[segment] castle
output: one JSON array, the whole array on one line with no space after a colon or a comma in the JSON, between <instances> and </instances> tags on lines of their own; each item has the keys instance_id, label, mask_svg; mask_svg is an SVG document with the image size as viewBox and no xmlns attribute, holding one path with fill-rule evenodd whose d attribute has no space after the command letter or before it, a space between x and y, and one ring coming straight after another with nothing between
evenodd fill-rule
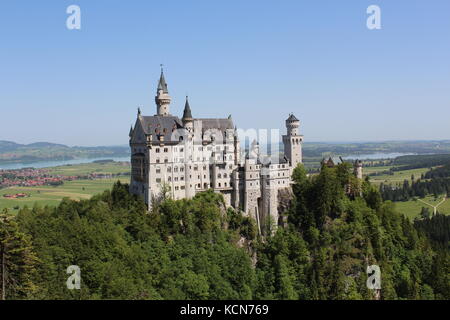
<instances>
[{"instance_id":1,"label":"castle","mask_svg":"<svg viewBox=\"0 0 450 320\"><path fill-rule=\"evenodd\" d=\"M287 209L291 195L291 178L293 169L302 161L302 150L303 136L299 134L300 121L291 113L286 121L286 134L282 136L285 153L274 157L261 156L258 143L254 140L247 154L242 151L237 130L231 117L225 118L194 118L187 96L182 118L170 114L171 99L162 69L155 99L158 112L153 116L143 116L139 108L135 125L131 127L129 135L132 169L130 187L130 193L142 196L150 209L154 200L163 192L168 192L173 199L192 198L197 193L211 189L222 194L226 205L241 210L247 215L255 219L260 233L264 233L283 223L281 213Z\"/></svg>"}]
</instances>

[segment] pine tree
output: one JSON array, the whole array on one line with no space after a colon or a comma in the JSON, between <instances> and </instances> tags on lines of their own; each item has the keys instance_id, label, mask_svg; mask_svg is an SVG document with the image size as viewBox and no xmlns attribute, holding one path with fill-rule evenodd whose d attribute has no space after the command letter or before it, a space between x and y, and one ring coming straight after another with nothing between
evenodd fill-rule
<instances>
[{"instance_id":1,"label":"pine tree","mask_svg":"<svg viewBox=\"0 0 450 320\"><path fill-rule=\"evenodd\" d=\"M37 258L33 250L32 244L29 236L19 231L18 225L14 220L14 218L3 213L0 217L0 282L1 280L0 294L1 300L26 298L32 296L36 288L33 282L33 277L36 271L35 267L37 262Z\"/></svg>"}]
</instances>

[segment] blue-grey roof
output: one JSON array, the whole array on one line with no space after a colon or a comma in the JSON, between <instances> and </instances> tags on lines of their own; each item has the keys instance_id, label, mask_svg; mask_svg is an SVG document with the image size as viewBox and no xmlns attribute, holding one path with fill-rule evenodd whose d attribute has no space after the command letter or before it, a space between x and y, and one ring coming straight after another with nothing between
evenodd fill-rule
<instances>
[{"instance_id":1,"label":"blue-grey roof","mask_svg":"<svg viewBox=\"0 0 450 320\"><path fill-rule=\"evenodd\" d=\"M186 96L186 101L184 110L183 115L183 119L192 119L192 114L188 99Z\"/></svg>"},{"instance_id":2,"label":"blue-grey roof","mask_svg":"<svg viewBox=\"0 0 450 320\"><path fill-rule=\"evenodd\" d=\"M159 142L159 136L162 135L164 136L164 142L178 142L178 140L172 140L172 132L175 130L183 127L181 120L175 116L162 116L157 115L153 116L141 116L141 123L144 131L146 135L152 135L152 142Z\"/></svg>"},{"instance_id":3,"label":"blue-grey roof","mask_svg":"<svg viewBox=\"0 0 450 320\"><path fill-rule=\"evenodd\" d=\"M202 127L203 131L210 129L217 129L221 131L225 131L227 129L234 129L233 120L230 118L223 119L217 118L205 118L203 119L199 118L194 120L200 120L202 123Z\"/></svg>"}]
</instances>

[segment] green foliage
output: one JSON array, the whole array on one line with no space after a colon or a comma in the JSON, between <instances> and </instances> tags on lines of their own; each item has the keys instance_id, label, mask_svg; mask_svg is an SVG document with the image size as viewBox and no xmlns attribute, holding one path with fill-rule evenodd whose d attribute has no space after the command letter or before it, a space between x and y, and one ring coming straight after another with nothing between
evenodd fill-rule
<instances>
[{"instance_id":1,"label":"green foliage","mask_svg":"<svg viewBox=\"0 0 450 320\"><path fill-rule=\"evenodd\" d=\"M366 267L373 264L380 265L382 280L381 299L450 299L450 264L448 242L448 233L444 229L448 220L439 216L429 220L417 220L413 226L404 216L397 213L392 203L382 201L378 190L366 182L354 178L349 167L344 164L333 168L323 167L320 174L309 178L301 164L293 172L293 202L287 213L289 222L287 228L279 228L269 237L260 237L254 220L230 208L226 209L222 195L209 191L197 194L193 199L174 200L167 197L161 198L149 212L142 200L130 194L127 186L118 182L111 190L79 202L66 199L57 207L22 208L16 217L0 225L0 243L8 243L8 248L22 248L8 252L9 269L16 280L15 292L8 293L8 298L63 299L374 299L374 293L366 287ZM81 270L81 290L69 290L66 286L66 267L77 264Z\"/></svg>"},{"instance_id":2,"label":"green foliage","mask_svg":"<svg viewBox=\"0 0 450 320\"><path fill-rule=\"evenodd\" d=\"M38 261L32 247L31 241L29 236L20 231L18 225L11 216L6 215L6 211L0 215L0 300L7 299L32 298L34 293L37 289L33 279L36 271L35 266Z\"/></svg>"}]
</instances>

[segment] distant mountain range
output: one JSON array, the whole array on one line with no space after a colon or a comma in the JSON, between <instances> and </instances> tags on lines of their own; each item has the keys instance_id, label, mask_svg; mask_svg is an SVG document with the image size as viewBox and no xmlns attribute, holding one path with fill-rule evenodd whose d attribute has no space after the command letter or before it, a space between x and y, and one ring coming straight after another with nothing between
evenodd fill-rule
<instances>
[{"instance_id":1,"label":"distant mountain range","mask_svg":"<svg viewBox=\"0 0 450 320\"><path fill-rule=\"evenodd\" d=\"M0 163L30 162L39 161L52 161L82 159L112 157L126 157L130 155L130 150L128 145L109 146L87 147L76 146L72 147L65 145L46 142L39 142L28 144L21 144L9 141L0 141ZM450 140L443 140L441 141L394 141L372 142L335 142L331 143L323 142L305 142L303 148L303 154L306 161L313 158L318 159L328 155L338 155L342 156L379 153L402 153L427 154L446 153L450 154ZM280 150L284 149L281 143ZM266 149L262 145L262 150Z\"/></svg>"},{"instance_id":2,"label":"distant mountain range","mask_svg":"<svg viewBox=\"0 0 450 320\"><path fill-rule=\"evenodd\" d=\"M130 152L129 147L125 145L121 146L112 146L82 147L78 146L70 147L65 145L46 142L39 142L28 144L21 144L9 141L0 141L0 163L28 162L39 161L69 160L87 158L112 157L124 157L129 156Z\"/></svg>"}]
</instances>

